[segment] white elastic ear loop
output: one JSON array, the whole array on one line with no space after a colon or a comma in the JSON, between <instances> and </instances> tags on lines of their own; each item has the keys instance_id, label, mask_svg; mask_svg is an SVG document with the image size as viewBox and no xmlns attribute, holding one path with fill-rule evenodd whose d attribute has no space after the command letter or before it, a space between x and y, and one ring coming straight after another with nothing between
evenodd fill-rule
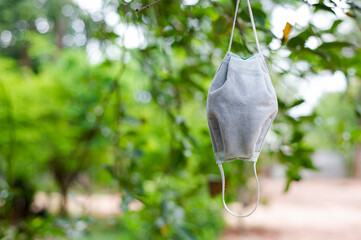
<instances>
[{"instance_id":1,"label":"white elastic ear loop","mask_svg":"<svg viewBox=\"0 0 361 240\"><path fill-rule=\"evenodd\" d=\"M255 23L252 10L250 2L250 0L247 0L248 9L249 9L250 18L251 22L254 35L258 51L262 58L263 58L263 56L259 43L257 34L256 29Z\"/></svg>"},{"instance_id":2,"label":"white elastic ear loop","mask_svg":"<svg viewBox=\"0 0 361 240\"><path fill-rule=\"evenodd\" d=\"M256 178L257 188L257 201L255 206L253 210L249 213L245 215L239 215L232 212L227 206L225 202L225 197L224 199L225 191L225 180L223 168L221 163L218 163L218 166L220 170L222 181L222 196L223 204L226 210L232 215L236 217L247 217L249 216L256 210L259 203L260 193L259 187L259 183L256 170L256 161L254 161L254 166L253 164L255 177Z\"/></svg>"},{"instance_id":3,"label":"white elastic ear loop","mask_svg":"<svg viewBox=\"0 0 361 240\"><path fill-rule=\"evenodd\" d=\"M239 4L239 0L237 0L235 13L233 23L231 34L229 45L228 50L228 52L230 52L233 38L234 30L237 17L237 15Z\"/></svg>"},{"instance_id":4,"label":"white elastic ear loop","mask_svg":"<svg viewBox=\"0 0 361 240\"><path fill-rule=\"evenodd\" d=\"M249 10L250 18L254 35L258 51L260 55L263 59L264 60L263 54L260 47L258 37L257 35L255 23L251 6L250 1L251 0L247 0L248 10ZM235 26L239 4L239 2L241 1L237 0L235 13L233 21L233 23L230 40L228 50L228 52L230 52L232 43Z\"/></svg>"}]
</instances>

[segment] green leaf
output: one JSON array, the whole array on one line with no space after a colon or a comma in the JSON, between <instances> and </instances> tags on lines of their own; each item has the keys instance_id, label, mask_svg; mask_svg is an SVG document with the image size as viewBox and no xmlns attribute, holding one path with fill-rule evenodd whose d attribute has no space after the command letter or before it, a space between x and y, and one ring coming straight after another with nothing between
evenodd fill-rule
<instances>
[{"instance_id":1,"label":"green leaf","mask_svg":"<svg viewBox=\"0 0 361 240\"><path fill-rule=\"evenodd\" d=\"M218 37L224 36L228 34L228 32L227 32L229 24L228 23L224 17L221 16L215 21L214 26L214 34L217 38Z\"/></svg>"},{"instance_id":2,"label":"green leaf","mask_svg":"<svg viewBox=\"0 0 361 240\"><path fill-rule=\"evenodd\" d=\"M323 4L314 4L313 6L315 7L315 11L313 12L316 12L320 10L324 10L325 11L330 12L336 15L336 14L331 7L329 7Z\"/></svg>"},{"instance_id":3,"label":"green leaf","mask_svg":"<svg viewBox=\"0 0 361 240\"><path fill-rule=\"evenodd\" d=\"M340 24L344 21L342 20L335 20L333 24L330 29L325 32L331 32L332 33L336 31L336 29L339 25Z\"/></svg>"},{"instance_id":4,"label":"green leaf","mask_svg":"<svg viewBox=\"0 0 361 240\"><path fill-rule=\"evenodd\" d=\"M123 192L121 206L120 206L123 212L126 212L128 209L129 204L133 199L133 198L129 191L125 188L123 188Z\"/></svg>"},{"instance_id":5,"label":"green leaf","mask_svg":"<svg viewBox=\"0 0 361 240\"><path fill-rule=\"evenodd\" d=\"M289 108L292 108L296 106L300 105L306 101L304 99L300 99L296 101L289 106Z\"/></svg>"},{"instance_id":6,"label":"green leaf","mask_svg":"<svg viewBox=\"0 0 361 240\"><path fill-rule=\"evenodd\" d=\"M356 46L352 43L343 41L335 41L333 42L325 42L321 44L318 48L319 49L325 49L336 48L349 47Z\"/></svg>"},{"instance_id":7,"label":"green leaf","mask_svg":"<svg viewBox=\"0 0 361 240\"><path fill-rule=\"evenodd\" d=\"M287 169L286 174L287 178L287 182L284 190L286 193L289 189L290 185L292 181L300 181L302 178L300 174L299 173L299 167L295 166L291 166Z\"/></svg>"},{"instance_id":8,"label":"green leaf","mask_svg":"<svg viewBox=\"0 0 361 240\"><path fill-rule=\"evenodd\" d=\"M197 239L189 230L184 227L180 227L176 226L175 228L174 226L174 229L177 234L180 238L180 239L189 240L193 240Z\"/></svg>"},{"instance_id":9,"label":"green leaf","mask_svg":"<svg viewBox=\"0 0 361 240\"><path fill-rule=\"evenodd\" d=\"M298 142L304 137L304 133L303 133L299 131L295 131L293 134L293 136L291 142L296 143L294 142Z\"/></svg>"},{"instance_id":10,"label":"green leaf","mask_svg":"<svg viewBox=\"0 0 361 240\"><path fill-rule=\"evenodd\" d=\"M304 48L305 42L306 40L305 39L298 36L297 36L295 37L294 37L288 40L287 45L288 48L294 49L299 48L299 49Z\"/></svg>"}]
</instances>

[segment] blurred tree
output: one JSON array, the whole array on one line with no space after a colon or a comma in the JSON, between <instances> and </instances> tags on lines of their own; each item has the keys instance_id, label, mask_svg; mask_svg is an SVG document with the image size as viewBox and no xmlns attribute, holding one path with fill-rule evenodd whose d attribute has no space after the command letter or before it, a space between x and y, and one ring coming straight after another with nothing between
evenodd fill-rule
<instances>
[{"instance_id":1,"label":"blurred tree","mask_svg":"<svg viewBox=\"0 0 361 240\"><path fill-rule=\"evenodd\" d=\"M355 78L359 82L360 70L359 64L360 54L360 33L359 29L360 7L352 2L320 1L316 3L311 3L307 1L274 1L273 7L265 6L269 11L265 11L259 2L253 3L253 10L260 39L273 76L279 96L279 107L280 111L273 128L275 133L279 135L279 144L272 148L276 153L272 155L288 167L287 174L288 178L287 189L291 181L300 179L299 170L303 168L314 168L310 156L313 149L304 142L304 137L314 119L313 115L299 118L290 115L288 110L303 103L302 99L290 94L294 83L289 84L285 79L291 79L296 82L300 79L306 79L323 71L341 71L347 79ZM236 1L229 2L225 1L196 1L192 2L183 1L181 6L173 2L161 2L137 13L133 11L143 5L133 2L119 6L120 13L129 26L135 26L144 33L145 45L139 51L142 57L135 57L139 62L151 78L152 88L161 88L170 90L153 92L157 99L168 92L176 92L176 98L163 98L171 100L165 106L163 102L156 101L164 108L177 112L179 104L189 94L194 96L199 91L205 95L209 81L226 50L232 25L232 17ZM306 5L314 15L327 15L330 20L330 28L325 29L314 21L310 21L304 26L295 25L284 32L283 41L274 35L270 30L270 10L276 8L279 4L295 10ZM254 51L254 47L250 46L253 38L250 25L247 5L242 4L238 16L237 29L234 40L233 51L245 56ZM343 32L342 27L346 24L350 24L355 31ZM135 56L139 55L137 50L133 50ZM316 42L315 46L309 45L312 41Z\"/></svg>"},{"instance_id":2,"label":"blurred tree","mask_svg":"<svg viewBox=\"0 0 361 240\"><path fill-rule=\"evenodd\" d=\"M43 189L51 174L64 199L63 213L68 192L82 171L94 177L93 183L97 183L100 166L107 170L118 185L122 194L122 209L121 228L135 238L216 239L222 224L217 215L222 207L218 200L214 203L207 191L207 175L216 171L205 115L205 102L208 85L227 49L236 1L163 1L136 14L135 10L148 3L133 1L103 0L98 8L89 8L90 2L45 0L18 0L14 1L0 1L0 172L0 216L18 221L30 214L30 205L36 190ZM267 144L260 159L275 158L287 167L287 190L292 180L300 180L300 170L304 168L314 169L310 156L313 149L304 137L317 120L316 113L309 116L294 117L289 110L302 104L303 100L292 94L298 82L324 71L340 71L348 81L347 97L360 123L360 61L361 57L359 24L360 6L350 1L273 1L251 1L260 39L279 97L279 113L271 133L272 142ZM330 27L325 29L312 21L303 26L287 25L283 36L275 36L270 22L272 9L285 5L290 11L306 6L315 16L321 13L330 18ZM247 6L242 2L238 16L232 52L247 56L255 51ZM228 176L240 176L231 179L234 190L240 182L246 183L247 177L243 172L244 164L225 171ZM136 198L146 206L139 212L128 211L128 204ZM360 144L360 125L352 130L351 136L355 144ZM345 25L350 25L353 31L344 32Z\"/></svg>"},{"instance_id":3,"label":"blurred tree","mask_svg":"<svg viewBox=\"0 0 361 240\"><path fill-rule=\"evenodd\" d=\"M355 154L355 149L357 141L352 136L357 129L358 128L356 122L357 116L353 104L349 100L353 100L344 93L329 93L322 97L319 103L315 108L316 115L315 124L312 129L312 131L309 131L306 136L306 141L317 149L329 149L333 151L336 151L342 155L346 161L345 162L348 167L350 175L352 175L354 170L354 163L353 158Z\"/></svg>"}]
</instances>

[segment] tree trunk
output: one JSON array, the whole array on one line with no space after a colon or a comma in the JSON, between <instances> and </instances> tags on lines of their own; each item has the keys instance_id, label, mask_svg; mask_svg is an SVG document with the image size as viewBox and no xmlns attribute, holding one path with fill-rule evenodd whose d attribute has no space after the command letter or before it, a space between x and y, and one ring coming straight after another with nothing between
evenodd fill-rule
<instances>
[{"instance_id":1,"label":"tree trunk","mask_svg":"<svg viewBox=\"0 0 361 240\"><path fill-rule=\"evenodd\" d=\"M354 165L353 174L355 178L361 178L361 144L360 139L356 139L355 146ZM357 115L356 124L356 129L361 129L361 111L359 107L359 105L361 101L361 85L359 82L357 87L358 89L357 95L355 103L356 117Z\"/></svg>"},{"instance_id":2,"label":"tree trunk","mask_svg":"<svg viewBox=\"0 0 361 240\"><path fill-rule=\"evenodd\" d=\"M62 184L61 187L61 195L62 199L61 200L60 211L60 215L62 216L66 216L67 214L67 206L68 200L67 202L68 190L68 186L65 186L68 184Z\"/></svg>"},{"instance_id":3,"label":"tree trunk","mask_svg":"<svg viewBox=\"0 0 361 240\"><path fill-rule=\"evenodd\" d=\"M355 178L360 178L361 180L361 145L357 143L356 146L354 160L354 174L353 174Z\"/></svg>"},{"instance_id":4,"label":"tree trunk","mask_svg":"<svg viewBox=\"0 0 361 240\"><path fill-rule=\"evenodd\" d=\"M58 49L62 49L64 47L63 42L63 38L65 34L66 24L66 20L62 14L59 14L59 16L57 20L55 28L56 34L56 41Z\"/></svg>"}]
</instances>

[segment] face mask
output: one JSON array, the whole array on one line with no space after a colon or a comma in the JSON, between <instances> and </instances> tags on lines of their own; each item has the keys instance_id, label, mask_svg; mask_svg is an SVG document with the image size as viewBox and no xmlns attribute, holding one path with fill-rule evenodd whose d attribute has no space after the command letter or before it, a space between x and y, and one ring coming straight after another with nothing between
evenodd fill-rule
<instances>
[{"instance_id":1,"label":"face mask","mask_svg":"<svg viewBox=\"0 0 361 240\"><path fill-rule=\"evenodd\" d=\"M265 139L267 133L278 111L276 94L271 81L267 67L260 49L255 27L253 16L249 0L247 2L254 34L258 50L258 53L248 58L244 59L230 52L233 35L239 3L238 0L235 14L230 42L228 51L221 64L212 82L208 93L207 102L207 117L215 158L221 173L222 181L222 195L223 203L227 211L232 215L238 217L245 217L250 215L256 210L259 200L259 185L256 170L256 163ZM222 163L231 161L236 159L253 162L254 172L256 178L258 195L256 205L250 213L245 215L241 215L235 214L229 210L224 200L225 182Z\"/></svg>"}]
</instances>

